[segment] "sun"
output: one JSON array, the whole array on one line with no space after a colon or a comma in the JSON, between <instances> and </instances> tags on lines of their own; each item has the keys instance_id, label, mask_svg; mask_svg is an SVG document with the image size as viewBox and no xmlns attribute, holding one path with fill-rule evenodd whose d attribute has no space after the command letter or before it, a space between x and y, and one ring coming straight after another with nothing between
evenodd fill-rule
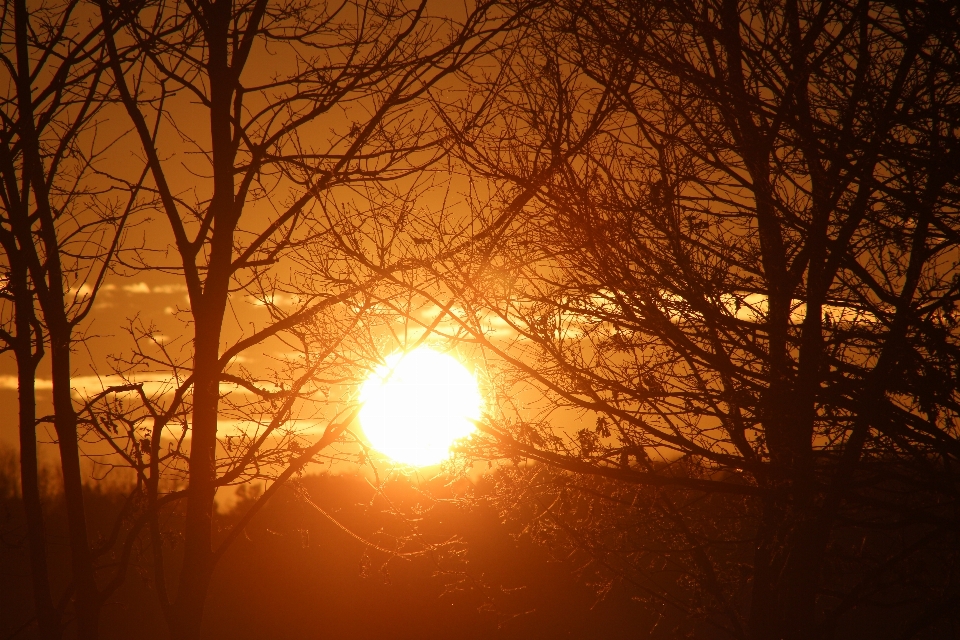
<instances>
[{"instance_id":1,"label":"sun","mask_svg":"<svg viewBox=\"0 0 960 640\"><path fill-rule=\"evenodd\" d=\"M359 414L360 424L371 446L398 463L420 467L438 464L451 456L451 446L458 440L468 436L475 431L475 420L479 419L482 401L475 378L456 358L424 347L407 352L397 352L387 357L384 365L378 368L362 386L360 396L362 407Z\"/></svg>"}]
</instances>

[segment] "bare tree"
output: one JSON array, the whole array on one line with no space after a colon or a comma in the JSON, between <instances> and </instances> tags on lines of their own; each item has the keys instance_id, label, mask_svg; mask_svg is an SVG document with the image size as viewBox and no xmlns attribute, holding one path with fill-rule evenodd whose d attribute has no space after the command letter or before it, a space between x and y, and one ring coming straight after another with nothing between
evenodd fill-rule
<instances>
[{"instance_id":1,"label":"bare tree","mask_svg":"<svg viewBox=\"0 0 960 640\"><path fill-rule=\"evenodd\" d=\"M540 501L531 530L589 553L600 572L634 581L650 598L706 620L723 634L760 639L828 637L842 629L848 613L871 602L909 606L886 631L909 637L956 606L956 583L947 568L911 574L924 558L955 545L958 384L958 110L957 9L944 3L574 2L559 2L539 20L540 34L527 42L526 64L493 96L495 116L459 137L461 160L500 191L536 194L470 269L460 264L437 275L465 302L458 323L496 365L490 383L500 390L500 409L491 416L487 454L548 463L511 470L517 504ZM545 160L576 140L579 148L543 181ZM617 104L585 144L579 138L611 95ZM888 588L895 572L915 576Z\"/></svg>"},{"instance_id":2,"label":"bare tree","mask_svg":"<svg viewBox=\"0 0 960 640\"><path fill-rule=\"evenodd\" d=\"M206 594L215 563L263 503L286 481L341 439L356 413L348 389L378 358L375 327L393 318L377 304L393 295L375 283L399 292L407 286L400 275L429 259L429 244L418 234L439 226L416 199L438 174L427 171L445 155L444 132L429 105L436 92L450 88L454 72L501 42L523 11L493 2L480 2L459 21L429 14L426 3L366 2L321 3L250 1L110 3L100 2L117 92L140 143L152 193L168 231L133 267L177 274L185 287L190 306L178 312L192 330L192 341L163 343L150 325L131 325L138 347L132 356L119 357L115 369L129 382L88 399L86 419L136 471L149 496L146 510L155 583L171 633L176 638L199 638ZM218 488L254 478L273 481L242 521L216 539L214 497ZM163 530L177 526L184 544L175 593L168 593ZM245 368L238 356L267 347L294 354L276 358L273 370ZM164 366L169 386L151 387L136 376ZM297 425L324 424L317 437ZM234 419L237 431L225 431L220 421ZM166 248L172 246L175 263L164 262ZM369 256L368 263L352 260L353 251ZM139 409L130 410L129 393L139 398ZM255 317L250 301L268 313Z\"/></svg>"},{"instance_id":3,"label":"bare tree","mask_svg":"<svg viewBox=\"0 0 960 640\"><path fill-rule=\"evenodd\" d=\"M6 271L3 292L4 307L13 306L12 313L4 313L4 327L0 336L3 341L3 351L13 351L16 360L18 384L18 427L20 447L20 484L26 519L35 609L41 638L60 638L59 613L54 606L49 580L46 546L46 539L41 500L38 462L35 379L37 366L44 353L42 331L35 313L35 300L29 282L29 274L26 261L19 250L12 233L4 229L0 237L4 250Z\"/></svg>"},{"instance_id":4,"label":"bare tree","mask_svg":"<svg viewBox=\"0 0 960 640\"><path fill-rule=\"evenodd\" d=\"M71 353L83 339L81 332L117 250L135 204L98 175L98 166L112 142L98 135L98 119L110 86L104 82L101 25L81 2L47 3L29 8L24 0L3 3L0 59L8 76L0 108L0 176L3 211L0 226L4 268L2 340L16 357L18 374L21 487L26 516L36 617L43 638L60 638L66 619L63 607L72 601L78 637L93 638L97 636L100 606L123 579L123 566L100 586L98 578L112 563L101 561L112 545L99 549L89 537L84 506L79 426L72 396ZM56 606L49 581L46 552L47 542L38 480L37 427L52 422L59 448L72 568L72 584ZM53 389L53 416L38 419L35 380L38 364L49 352Z\"/></svg>"}]
</instances>

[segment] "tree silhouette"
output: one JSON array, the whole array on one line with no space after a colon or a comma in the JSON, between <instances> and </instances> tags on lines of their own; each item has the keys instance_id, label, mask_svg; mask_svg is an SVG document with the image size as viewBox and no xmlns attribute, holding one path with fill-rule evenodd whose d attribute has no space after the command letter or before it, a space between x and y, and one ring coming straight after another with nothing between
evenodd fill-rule
<instances>
[{"instance_id":1,"label":"tree silhouette","mask_svg":"<svg viewBox=\"0 0 960 640\"><path fill-rule=\"evenodd\" d=\"M925 597L886 631L902 633L934 623L956 603L956 584L947 570L915 576L923 557L955 544L957 436L958 154L957 9L939 2L883 5L866 2L560 2L545 13L520 65L491 84L489 117L458 139L461 160L495 190L536 193L476 265L437 272L466 302L458 322L497 364L492 375L501 403L487 426L489 455L547 463L513 469L504 509L537 503L532 528L548 540L588 552L600 572L634 581L650 598L701 618L727 635L760 639L828 637L842 627L845 614L868 603L903 604ZM908 576L895 595L888 580L896 571ZM584 144L583 135L599 116L603 121Z\"/></svg>"},{"instance_id":2,"label":"tree silhouette","mask_svg":"<svg viewBox=\"0 0 960 640\"><path fill-rule=\"evenodd\" d=\"M190 307L177 312L192 329L193 341L163 344L152 325L131 324L138 349L117 359L116 372L130 383L87 400L90 424L135 471L146 496L146 509L135 525L149 529L155 587L173 637L198 638L209 581L217 560L276 489L342 437L356 413L349 397L329 392L359 378L379 356L371 327L382 321L376 302L406 288L401 274L419 268L433 250L417 241L443 224L413 206L430 179L428 171L446 154L445 137L432 108L433 95L448 88L455 71L497 46L516 24L523 8L481 1L459 21L426 13L426 3L408 6L375 0L331 5L284 1L113 3L103 0L100 5L116 93L138 138L149 177L145 188L168 229L128 267L177 274L185 287ZM257 478L274 481L243 519L217 539L213 518L216 489ZM240 365L239 356L265 344L287 351L271 372L252 372ZM172 527L184 541L175 592L169 592L163 535ZM137 377L162 367L170 372L168 386L150 391ZM269 311L267 320L252 318L240 306L245 296ZM305 420L324 424L319 437L298 428ZM224 433L220 420L235 418L239 433ZM119 392L134 389L139 401L132 406ZM164 261L169 247L177 260Z\"/></svg>"},{"instance_id":3,"label":"tree silhouette","mask_svg":"<svg viewBox=\"0 0 960 640\"><path fill-rule=\"evenodd\" d=\"M26 517L36 616L42 638L61 638L63 620L71 618L64 605L72 602L79 638L95 638L102 604L125 578L125 560L116 566L112 543L104 545L90 538L84 502L80 442L85 434L72 399L72 353L83 341L83 329L106 276L137 211L137 179L130 186L130 197L124 198L128 185L117 185L100 174L114 139L100 127L110 87L104 76L102 29L83 4L75 1L31 7L23 0L4 2L0 19L0 60L7 75L0 103L0 234L2 281L0 300L2 351L12 350L17 364L21 490ZM68 524L72 584L63 596L51 592L47 554L48 537L38 479L37 428L52 423L58 446ZM37 418L37 366L49 354L54 414Z\"/></svg>"}]
</instances>

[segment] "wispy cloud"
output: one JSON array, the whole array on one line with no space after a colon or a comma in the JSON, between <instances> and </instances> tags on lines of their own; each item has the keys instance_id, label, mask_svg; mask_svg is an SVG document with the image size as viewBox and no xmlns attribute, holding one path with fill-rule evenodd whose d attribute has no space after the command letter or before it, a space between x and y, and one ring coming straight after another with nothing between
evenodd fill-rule
<instances>
[{"instance_id":1,"label":"wispy cloud","mask_svg":"<svg viewBox=\"0 0 960 640\"><path fill-rule=\"evenodd\" d=\"M145 393L149 396L155 396L173 392L177 387L179 383L172 374L164 372L145 372L127 379L115 375L95 376L74 376L71 381L71 386L74 394L80 398L89 398L112 387L118 387L130 384L142 384ZM0 390L14 391L18 389L18 378L14 375L0 375ZM221 383L220 388L222 394L233 393L243 395L252 394L248 389L232 383ZM35 378L35 388L39 391L48 391L53 389L52 380L44 378ZM271 385L261 385L270 391L278 391Z\"/></svg>"},{"instance_id":2,"label":"wispy cloud","mask_svg":"<svg viewBox=\"0 0 960 640\"><path fill-rule=\"evenodd\" d=\"M148 284L144 282L139 282L134 284L125 285L122 287L125 292L136 294L150 294L150 288Z\"/></svg>"},{"instance_id":3,"label":"wispy cloud","mask_svg":"<svg viewBox=\"0 0 960 640\"><path fill-rule=\"evenodd\" d=\"M145 392L149 395L171 392L175 387L175 380L172 375L160 372L139 375L131 381L125 380L119 376L114 375L98 376L74 376L71 380L71 386L74 393L81 397L90 397L111 387L118 387L132 382L142 384ZM18 390L18 377L13 375L0 375L0 390ZM52 379L40 378L35 378L34 383L37 390L45 391L53 389Z\"/></svg>"},{"instance_id":4,"label":"wispy cloud","mask_svg":"<svg viewBox=\"0 0 960 640\"><path fill-rule=\"evenodd\" d=\"M183 293L187 291L186 285L180 284L167 284L150 286L145 282L139 282L125 285L121 288L126 292L132 294L170 294Z\"/></svg>"}]
</instances>

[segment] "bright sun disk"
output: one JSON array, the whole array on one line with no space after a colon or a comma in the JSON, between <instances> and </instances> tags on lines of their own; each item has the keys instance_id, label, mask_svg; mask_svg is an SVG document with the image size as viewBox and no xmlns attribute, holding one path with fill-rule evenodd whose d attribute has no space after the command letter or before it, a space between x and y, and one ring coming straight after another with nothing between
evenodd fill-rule
<instances>
[{"instance_id":1,"label":"bright sun disk","mask_svg":"<svg viewBox=\"0 0 960 640\"><path fill-rule=\"evenodd\" d=\"M437 464L448 458L455 442L473 433L482 408L482 401L475 379L465 367L452 356L422 347L406 353L398 352L387 357L385 364L377 369L361 388L360 399L363 404L359 414L360 424L372 447L397 462L413 466L427 466Z\"/></svg>"}]
</instances>

